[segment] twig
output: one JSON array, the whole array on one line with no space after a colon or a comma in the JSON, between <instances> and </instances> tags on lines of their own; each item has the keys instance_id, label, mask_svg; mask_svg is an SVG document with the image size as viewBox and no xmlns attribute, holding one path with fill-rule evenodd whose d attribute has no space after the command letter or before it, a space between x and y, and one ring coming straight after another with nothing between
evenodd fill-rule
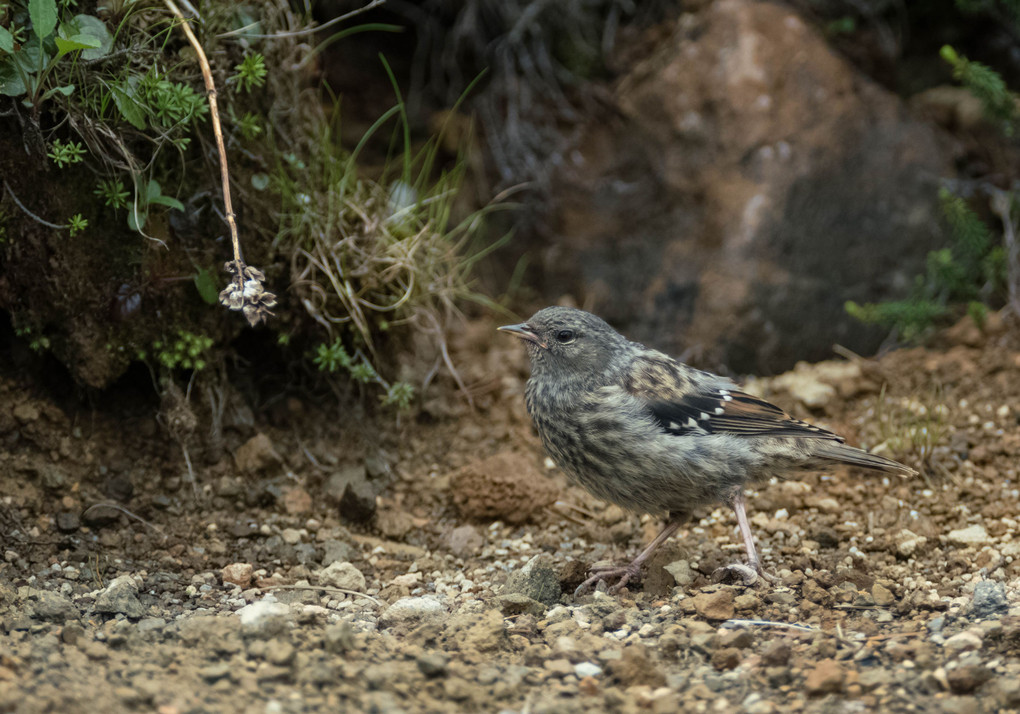
<instances>
[{"instance_id":1,"label":"twig","mask_svg":"<svg viewBox=\"0 0 1020 714\"><path fill-rule=\"evenodd\" d=\"M242 256L235 216L232 206L227 158L221 125L217 107L217 92L208 60L201 45L191 29L190 24L172 0L164 0L167 7L181 22L181 27L197 55L207 92L214 135L220 160L221 176L225 215L230 230L234 259L238 266L238 272L241 272Z\"/></svg>"},{"instance_id":2,"label":"twig","mask_svg":"<svg viewBox=\"0 0 1020 714\"><path fill-rule=\"evenodd\" d=\"M747 619L729 619L722 623L721 627L729 629L734 629L744 627L777 627L802 631L824 633L824 631L819 628L807 625L774 621Z\"/></svg>"},{"instance_id":3,"label":"twig","mask_svg":"<svg viewBox=\"0 0 1020 714\"><path fill-rule=\"evenodd\" d=\"M59 230L63 230L67 228L67 226L53 224L41 218L33 213L24 206L10 188L9 182L3 181L5 190L15 203L24 213L37 222L47 227Z\"/></svg>"},{"instance_id":4,"label":"twig","mask_svg":"<svg viewBox=\"0 0 1020 714\"><path fill-rule=\"evenodd\" d=\"M268 590L282 589L291 590L320 591L344 594L367 599L381 606L385 604L378 599L364 593L358 591L335 587L310 585L274 585L264 588Z\"/></svg>"},{"instance_id":5,"label":"twig","mask_svg":"<svg viewBox=\"0 0 1020 714\"><path fill-rule=\"evenodd\" d=\"M217 94L210 66L204 50L191 29L190 24L172 0L164 0L166 6L181 23L181 27L197 55L206 89L215 140L220 161L220 165L225 217L229 227L234 259L225 265L226 271L232 274L231 281L219 296L220 302L231 310L242 311L251 326L255 326L273 314L270 310L276 305L275 295L265 290L263 285L265 277L261 271L245 264L242 256L236 219L231 200L229 171L222 129L217 104Z\"/></svg>"},{"instance_id":6,"label":"twig","mask_svg":"<svg viewBox=\"0 0 1020 714\"><path fill-rule=\"evenodd\" d=\"M270 34L260 34L246 33L247 29L257 24L255 23L218 35L217 38L226 38L242 34L247 38L270 39L289 37L298 37L318 32L333 25L361 14L384 4L387 0L373 0L369 4L335 18L323 24L295 31Z\"/></svg>"},{"instance_id":7,"label":"twig","mask_svg":"<svg viewBox=\"0 0 1020 714\"><path fill-rule=\"evenodd\" d=\"M164 539L168 537L166 533L157 526L125 508L117 504L110 502L101 502L92 505L83 511L82 518L86 517L88 513L97 508L106 507L119 511L125 515L138 521L160 534Z\"/></svg>"}]
</instances>

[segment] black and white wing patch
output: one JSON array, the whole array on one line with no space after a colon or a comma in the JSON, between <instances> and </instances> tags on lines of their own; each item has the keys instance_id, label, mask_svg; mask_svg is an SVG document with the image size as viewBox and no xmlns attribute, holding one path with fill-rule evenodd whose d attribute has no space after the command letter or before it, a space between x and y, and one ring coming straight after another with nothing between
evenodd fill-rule
<instances>
[{"instance_id":1,"label":"black and white wing patch","mask_svg":"<svg viewBox=\"0 0 1020 714\"><path fill-rule=\"evenodd\" d=\"M759 398L736 390L716 389L709 391L695 391L673 400L649 400L648 409L666 432L677 436L693 434L728 434L753 437L758 436L814 438L843 442L843 438L824 429L793 418L777 406Z\"/></svg>"}]
</instances>

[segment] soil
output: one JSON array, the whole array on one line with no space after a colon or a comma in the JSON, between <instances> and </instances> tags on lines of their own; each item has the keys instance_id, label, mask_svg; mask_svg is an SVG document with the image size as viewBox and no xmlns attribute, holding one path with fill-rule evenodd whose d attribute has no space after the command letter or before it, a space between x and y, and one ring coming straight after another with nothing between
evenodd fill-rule
<instances>
[{"instance_id":1,"label":"soil","mask_svg":"<svg viewBox=\"0 0 1020 714\"><path fill-rule=\"evenodd\" d=\"M787 375L750 384L792 412L918 467L923 476L905 481L850 470L773 483L748 495L753 527L766 567L779 581L746 586L713 582L715 568L744 557L731 512L704 510L657 554L641 579L619 593L572 594L592 562L632 556L660 525L656 518L631 516L570 487L543 456L524 413L522 393L528 370L519 344L496 337L487 322L466 328L453 350L472 395L473 407L456 391L436 390L411 418L382 414L366 427L347 410L327 409L291 397L223 423L228 456L210 463L196 455L193 488L180 444L167 436L155 407L107 394L93 406L71 403L7 369L0 376L0 711L351 712L998 711L1020 708L1020 488L1020 348L1015 331L962 324L944 335L942 347L897 350L878 359L800 368Z\"/></svg>"}]
</instances>

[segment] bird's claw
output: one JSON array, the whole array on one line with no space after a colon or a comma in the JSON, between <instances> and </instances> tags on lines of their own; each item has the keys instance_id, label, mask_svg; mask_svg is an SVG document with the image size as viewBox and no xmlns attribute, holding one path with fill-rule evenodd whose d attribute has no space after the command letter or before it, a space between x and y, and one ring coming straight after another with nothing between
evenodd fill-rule
<instances>
[{"instance_id":1,"label":"bird's claw","mask_svg":"<svg viewBox=\"0 0 1020 714\"><path fill-rule=\"evenodd\" d=\"M777 578L766 571L758 561L749 565L736 563L721 567L714 571L712 577L713 582L719 583L724 582L737 582L748 587L754 585L758 580L759 576L764 580L771 583L779 582Z\"/></svg>"},{"instance_id":2,"label":"bird's claw","mask_svg":"<svg viewBox=\"0 0 1020 714\"><path fill-rule=\"evenodd\" d=\"M619 577L619 581L614 585L608 587L608 592L614 594L623 588L630 580L638 574L640 570L640 566L632 563L627 565L621 566L594 569L591 576L589 577L576 588L574 593L575 597L579 596L586 590L594 584L614 578Z\"/></svg>"}]
</instances>

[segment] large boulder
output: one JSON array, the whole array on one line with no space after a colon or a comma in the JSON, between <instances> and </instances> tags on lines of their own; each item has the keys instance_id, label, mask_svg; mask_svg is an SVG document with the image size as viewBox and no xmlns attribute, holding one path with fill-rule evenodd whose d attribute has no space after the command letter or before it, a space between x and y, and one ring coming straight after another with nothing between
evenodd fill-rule
<instances>
[{"instance_id":1,"label":"large boulder","mask_svg":"<svg viewBox=\"0 0 1020 714\"><path fill-rule=\"evenodd\" d=\"M557 181L552 224L558 237L541 252L548 298L567 291L637 339L711 367L725 364L738 371L768 372L788 368L797 360L826 358L835 342L866 352L878 346L882 332L856 324L843 313L846 299L864 302L904 296L928 251L942 243L937 196L938 179L952 174L952 147L938 129L911 115L903 101L865 77L829 48L821 35L785 6L752 0L719 0L683 17L657 39L613 87L613 115L589 122L572 163L564 166Z\"/></svg>"}]
</instances>

